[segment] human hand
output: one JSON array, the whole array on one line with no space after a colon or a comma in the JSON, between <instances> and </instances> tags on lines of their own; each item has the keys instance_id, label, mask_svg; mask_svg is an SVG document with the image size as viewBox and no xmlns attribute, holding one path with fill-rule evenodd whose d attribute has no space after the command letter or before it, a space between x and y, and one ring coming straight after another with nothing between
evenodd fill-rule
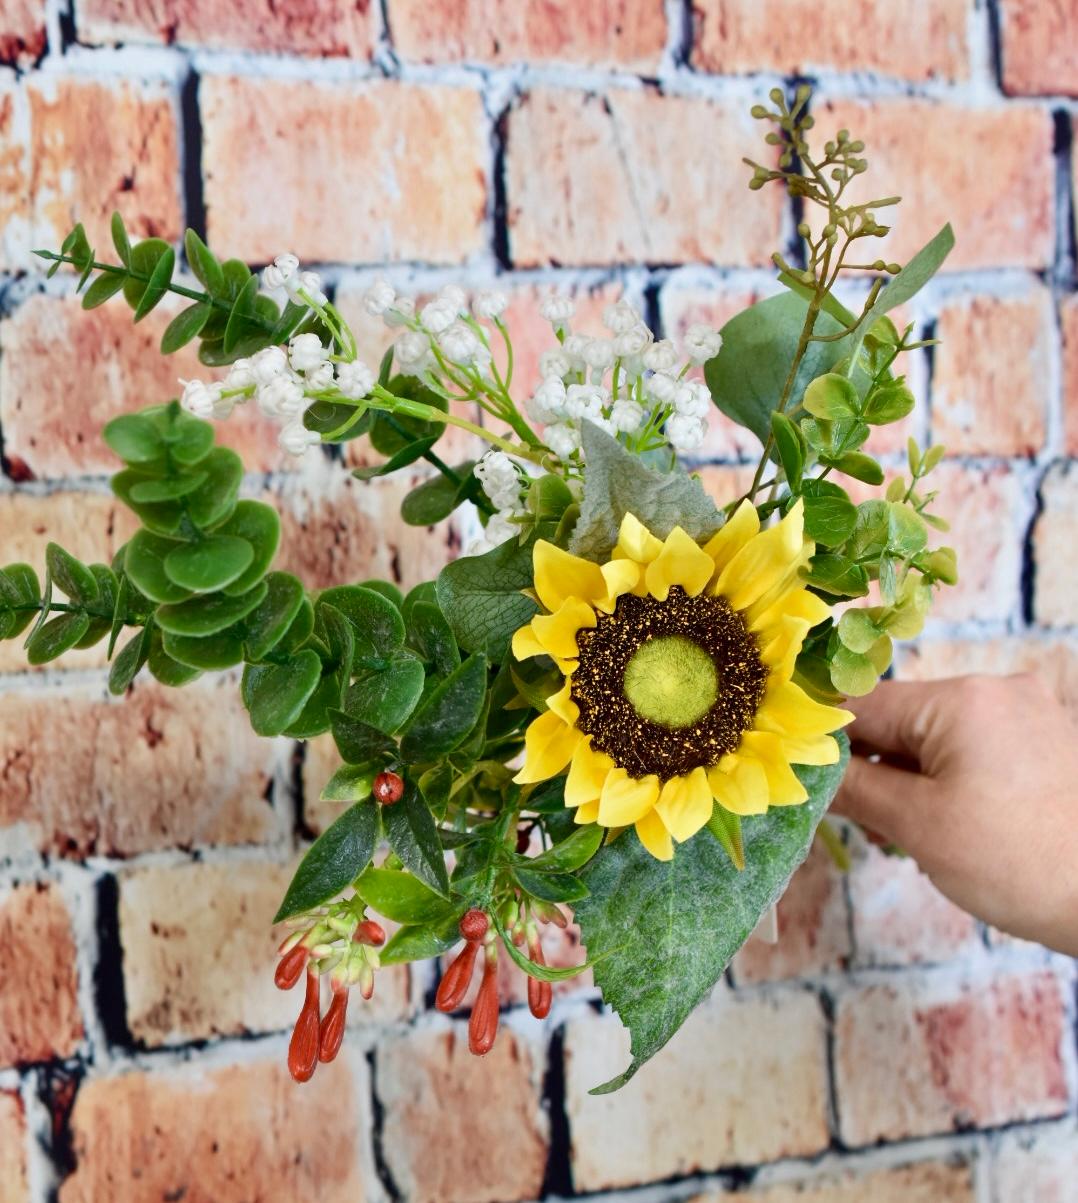
<instances>
[{"instance_id":1,"label":"human hand","mask_svg":"<svg viewBox=\"0 0 1078 1203\"><path fill-rule=\"evenodd\" d=\"M854 754L832 809L905 849L946 896L971 914L1012 934L1078 957L1078 728L1050 689L1035 675L1004 677L970 676L926 683L882 682L870 696L849 703L857 718L849 729Z\"/></svg>"}]
</instances>

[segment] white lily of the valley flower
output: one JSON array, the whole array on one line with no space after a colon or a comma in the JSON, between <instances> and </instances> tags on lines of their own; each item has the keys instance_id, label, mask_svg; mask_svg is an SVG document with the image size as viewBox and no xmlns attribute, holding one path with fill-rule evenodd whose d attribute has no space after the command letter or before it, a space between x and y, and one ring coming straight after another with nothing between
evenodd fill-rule
<instances>
[{"instance_id":1,"label":"white lily of the valley flower","mask_svg":"<svg viewBox=\"0 0 1078 1203\"><path fill-rule=\"evenodd\" d=\"M612 341L601 338L590 339L582 351L582 356L586 364L595 371L602 372L612 366L615 356L615 351Z\"/></svg>"},{"instance_id":2,"label":"white lily of the valley flower","mask_svg":"<svg viewBox=\"0 0 1078 1203\"><path fill-rule=\"evenodd\" d=\"M573 370L573 365L568 355L559 347L542 352L539 359L539 369L540 377L544 380L551 377L563 378Z\"/></svg>"},{"instance_id":3,"label":"white lily of the valley flower","mask_svg":"<svg viewBox=\"0 0 1078 1203\"><path fill-rule=\"evenodd\" d=\"M295 372L306 372L316 368L327 359L329 352L323 345L318 335L313 333L305 333L294 336L290 341L288 356L290 365Z\"/></svg>"},{"instance_id":4,"label":"white lily of the valley flower","mask_svg":"<svg viewBox=\"0 0 1078 1203\"><path fill-rule=\"evenodd\" d=\"M655 342L643 352L643 363L646 368L656 372L671 373L677 366L679 359L677 350L673 342L667 339L663 339Z\"/></svg>"},{"instance_id":5,"label":"white lily of the valley flower","mask_svg":"<svg viewBox=\"0 0 1078 1203\"><path fill-rule=\"evenodd\" d=\"M614 335L623 334L640 323L640 315L631 304L624 300L619 301L605 308L603 316L603 323Z\"/></svg>"},{"instance_id":6,"label":"white lily of the valley flower","mask_svg":"<svg viewBox=\"0 0 1078 1203\"><path fill-rule=\"evenodd\" d=\"M455 284L446 284L439 290L438 299L454 310L454 317L467 313L467 295L461 287Z\"/></svg>"},{"instance_id":7,"label":"white lily of the valley flower","mask_svg":"<svg viewBox=\"0 0 1078 1203\"><path fill-rule=\"evenodd\" d=\"M704 441L706 434L706 424L701 418L680 414L676 414L667 421L665 429L668 440L678 453L687 453L698 449Z\"/></svg>"},{"instance_id":8,"label":"white lily of the valley flower","mask_svg":"<svg viewBox=\"0 0 1078 1203\"><path fill-rule=\"evenodd\" d=\"M690 360L696 364L701 364L717 355L722 345L722 339L720 334L712 328L700 323L694 323L687 328L683 340L686 353Z\"/></svg>"},{"instance_id":9,"label":"white lily of the valley flower","mask_svg":"<svg viewBox=\"0 0 1078 1203\"><path fill-rule=\"evenodd\" d=\"M375 377L370 368L359 359L349 363L343 363L336 365L336 383L338 388L343 395L351 399L360 399L370 395L374 387Z\"/></svg>"},{"instance_id":10,"label":"white lily of the valley flower","mask_svg":"<svg viewBox=\"0 0 1078 1203\"><path fill-rule=\"evenodd\" d=\"M567 423L560 423L547 427L544 433L544 439L546 444L557 457L563 460L568 460L580 447L580 431Z\"/></svg>"},{"instance_id":11,"label":"white lily of the valley flower","mask_svg":"<svg viewBox=\"0 0 1078 1203\"><path fill-rule=\"evenodd\" d=\"M383 279L379 278L370 285L362 295L362 304L367 313L373 316L381 316L394 305L395 297L395 291L391 285Z\"/></svg>"},{"instance_id":12,"label":"white lily of the valley flower","mask_svg":"<svg viewBox=\"0 0 1078 1203\"><path fill-rule=\"evenodd\" d=\"M647 326L638 322L633 326L619 333L614 340L613 345L615 354L620 358L626 358L641 355L651 342L653 337L651 332Z\"/></svg>"},{"instance_id":13,"label":"white lily of the valley flower","mask_svg":"<svg viewBox=\"0 0 1078 1203\"><path fill-rule=\"evenodd\" d=\"M500 317L505 311L508 305L508 298L505 293L497 290L484 290L479 293L474 302L473 310L477 318L488 320L494 320Z\"/></svg>"},{"instance_id":14,"label":"white lily of the valley flower","mask_svg":"<svg viewBox=\"0 0 1078 1203\"><path fill-rule=\"evenodd\" d=\"M643 407L637 402L629 399L620 399L614 403L609 418L610 424L616 432L632 433L639 429L644 417Z\"/></svg>"},{"instance_id":15,"label":"white lily of the valley flower","mask_svg":"<svg viewBox=\"0 0 1078 1203\"><path fill-rule=\"evenodd\" d=\"M565 410L568 417L575 421L589 419L594 420L602 416L603 409L610 402L607 390L596 384L574 384L567 387Z\"/></svg>"},{"instance_id":16,"label":"white lily of the valley flower","mask_svg":"<svg viewBox=\"0 0 1078 1203\"><path fill-rule=\"evenodd\" d=\"M526 404L529 415L542 426L566 418L566 387L560 376L549 376L542 383L533 396Z\"/></svg>"},{"instance_id":17,"label":"white lily of the valley flower","mask_svg":"<svg viewBox=\"0 0 1078 1203\"><path fill-rule=\"evenodd\" d=\"M324 361L316 367L307 371L305 375L305 387L310 392L318 392L331 388L335 381L333 364Z\"/></svg>"},{"instance_id":18,"label":"white lily of the valley flower","mask_svg":"<svg viewBox=\"0 0 1078 1203\"><path fill-rule=\"evenodd\" d=\"M251 358L243 357L233 362L228 371L225 382L225 387L229 390L249 388L257 383Z\"/></svg>"},{"instance_id":19,"label":"white lily of the valley flower","mask_svg":"<svg viewBox=\"0 0 1078 1203\"><path fill-rule=\"evenodd\" d=\"M275 257L274 261L263 270L262 277L263 286L269 291L288 286L294 279L299 269L299 260L294 254L285 253Z\"/></svg>"},{"instance_id":20,"label":"white lily of the valley flower","mask_svg":"<svg viewBox=\"0 0 1078 1203\"><path fill-rule=\"evenodd\" d=\"M310 446L320 443L321 439L319 434L304 427L302 421L293 421L288 423L281 429L278 440L280 447L291 454L297 456L302 456Z\"/></svg>"},{"instance_id":21,"label":"white lily of the valley flower","mask_svg":"<svg viewBox=\"0 0 1078 1203\"><path fill-rule=\"evenodd\" d=\"M313 304L320 305L325 305L328 299L322 288L321 276L315 271L304 271L298 274L297 286L289 291L295 296L301 288Z\"/></svg>"},{"instance_id":22,"label":"white lily of the valley flower","mask_svg":"<svg viewBox=\"0 0 1078 1203\"><path fill-rule=\"evenodd\" d=\"M672 376L664 372L657 372L647 380L647 390L652 398L664 405L671 403L678 386L678 381Z\"/></svg>"},{"instance_id":23,"label":"white lily of the valley flower","mask_svg":"<svg viewBox=\"0 0 1078 1203\"><path fill-rule=\"evenodd\" d=\"M679 415L697 418L706 418L711 409L711 399L709 389L701 381L683 381L677 385L673 394L672 401L675 409Z\"/></svg>"},{"instance_id":24,"label":"white lily of the valley flower","mask_svg":"<svg viewBox=\"0 0 1078 1203\"><path fill-rule=\"evenodd\" d=\"M207 420L213 417L215 402L219 396L220 386L208 384L201 380L193 379L188 381L180 381L184 386L180 399L181 407L196 417Z\"/></svg>"},{"instance_id":25,"label":"white lily of the valley flower","mask_svg":"<svg viewBox=\"0 0 1078 1203\"><path fill-rule=\"evenodd\" d=\"M465 366L473 362L476 358L482 346L481 342L472 329L463 322L455 321L440 335L439 344L443 352L451 362Z\"/></svg>"},{"instance_id":26,"label":"white lily of the valley flower","mask_svg":"<svg viewBox=\"0 0 1078 1203\"><path fill-rule=\"evenodd\" d=\"M435 335L439 335L450 327L457 318L458 313L454 305L442 297L438 297L424 306L420 312L419 317L424 329Z\"/></svg>"},{"instance_id":27,"label":"white lily of the valley flower","mask_svg":"<svg viewBox=\"0 0 1078 1203\"><path fill-rule=\"evenodd\" d=\"M387 327L396 328L407 325L414 318L415 310L415 304L413 299L408 297L398 297L388 309L383 313L383 321Z\"/></svg>"},{"instance_id":28,"label":"white lily of the valley flower","mask_svg":"<svg viewBox=\"0 0 1078 1203\"><path fill-rule=\"evenodd\" d=\"M569 320L573 315L575 308L574 303L568 296L561 294L554 294L544 298L539 304L539 314L557 328Z\"/></svg>"},{"instance_id":29,"label":"white lily of the valley flower","mask_svg":"<svg viewBox=\"0 0 1078 1203\"><path fill-rule=\"evenodd\" d=\"M250 368L256 385L260 386L268 384L274 379L288 371L288 357L283 347L274 345L257 352L250 360Z\"/></svg>"},{"instance_id":30,"label":"white lily of the valley flower","mask_svg":"<svg viewBox=\"0 0 1078 1203\"><path fill-rule=\"evenodd\" d=\"M296 378L290 375L279 375L266 384L259 387L256 393L256 400L261 410L266 416L276 418L296 416L303 411L306 401L302 385Z\"/></svg>"}]
</instances>

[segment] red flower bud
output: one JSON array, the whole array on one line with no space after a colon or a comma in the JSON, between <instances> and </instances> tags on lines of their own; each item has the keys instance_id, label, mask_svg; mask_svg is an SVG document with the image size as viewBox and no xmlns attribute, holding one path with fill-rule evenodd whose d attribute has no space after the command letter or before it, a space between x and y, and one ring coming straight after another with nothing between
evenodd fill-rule
<instances>
[{"instance_id":1,"label":"red flower bud","mask_svg":"<svg viewBox=\"0 0 1078 1203\"><path fill-rule=\"evenodd\" d=\"M337 1055L343 1042L348 999L348 987L334 988L330 1006L320 1025L319 1036L318 1059L323 1062L332 1062Z\"/></svg>"},{"instance_id":2,"label":"red flower bud","mask_svg":"<svg viewBox=\"0 0 1078 1203\"><path fill-rule=\"evenodd\" d=\"M301 944L297 944L282 957L276 968L274 979L277 987L283 990L291 989L296 983L308 960L308 949Z\"/></svg>"},{"instance_id":3,"label":"red flower bud","mask_svg":"<svg viewBox=\"0 0 1078 1203\"><path fill-rule=\"evenodd\" d=\"M472 908L464 914L459 923L460 934L466 941L473 942L482 941L486 935L489 928L489 918L484 912L476 908Z\"/></svg>"},{"instance_id":4,"label":"red flower bud","mask_svg":"<svg viewBox=\"0 0 1078 1203\"><path fill-rule=\"evenodd\" d=\"M517 853L522 855L527 852L531 841L531 829L522 827L517 829L516 846Z\"/></svg>"},{"instance_id":5,"label":"red flower bud","mask_svg":"<svg viewBox=\"0 0 1078 1203\"><path fill-rule=\"evenodd\" d=\"M529 1009L536 1018L543 1019L549 1014L552 1004L552 988L551 983L537 979L529 975L527 985ZM538 965L545 965L545 959L541 944L537 937L529 942L529 951L533 962Z\"/></svg>"},{"instance_id":6,"label":"red flower bud","mask_svg":"<svg viewBox=\"0 0 1078 1203\"><path fill-rule=\"evenodd\" d=\"M495 1042L499 1021L499 1006L496 959L489 957L485 961L480 989L469 1022L469 1049L473 1055L482 1056L489 1052Z\"/></svg>"},{"instance_id":7,"label":"red flower bud","mask_svg":"<svg viewBox=\"0 0 1078 1203\"><path fill-rule=\"evenodd\" d=\"M298 1082L306 1082L313 1076L318 1060L320 1025L319 1021L320 1005L320 980L317 973L308 969L306 991L304 1003L293 1032L288 1051L288 1068L293 1078Z\"/></svg>"},{"instance_id":8,"label":"red flower bud","mask_svg":"<svg viewBox=\"0 0 1078 1203\"><path fill-rule=\"evenodd\" d=\"M353 942L376 947L382 946L386 940L386 933L380 924L373 920L368 919L361 922L353 935Z\"/></svg>"},{"instance_id":9,"label":"red flower bud","mask_svg":"<svg viewBox=\"0 0 1078 1203\"><path fill-rule=\"evenodd\" d=\"M436 993L436 1008L444 1012L451 1012L459 1008L462 1003L472 979L476 958L481 944L475 941L469 941L450 965L443 976Z\"/></svg>"},{"instance_id":10,"label":"red flower bud","mask_svg":"<svg viewBox=\"0 0 1078 1203\"><path fill-rule=\"evenodd\" d=\"M402 798L404 790L404 780L396 773L388 771L382 771L376 777L373 784L373 794L376 800L383 805L391 805L397 803Z\"/></svg>"}]
</instances>

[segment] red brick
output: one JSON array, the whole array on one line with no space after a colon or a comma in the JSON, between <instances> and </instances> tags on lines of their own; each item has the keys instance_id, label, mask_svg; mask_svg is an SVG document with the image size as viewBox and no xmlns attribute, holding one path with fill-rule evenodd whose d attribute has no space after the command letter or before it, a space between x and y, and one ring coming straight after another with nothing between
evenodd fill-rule
<instances>
[{"instance_id":1,"label":"red brick","mask_svg":"<svg viewBox=\"0 0 1078 1203\"><path fill-rule=\"evenodd\" d=\"M971 953L980 944L976 922L942 895L911 859L884 855L881 851L859 841L858 852L849 879L855 949L858 963L875 966L942 962Z\"/></svg>"},{"instance_id":2,"label":"red brick","mask_svg":"<svg viewBox=\"0 0 1078 1203\"><path fill-rule=\"evenodd\" d=\"M27 1173L25 1113L19 1095L9 1092L0 1092L0 1199L5 1203L31 1203L31 1199Z\"/></svg>"},{"instance_id":3,"label":"red brick","mask_svg":"<svg viewBox=\"0 0 1078 1203\"><path fill-rule=\"evenodd\" d=\"M697 68L721 74L772 72L798 75L818 69L875 73L917 81L939 78L952 80L969 76L967 25L970 11L963 0L944 0L900 9L884 0L824 0L693 0L694 32L693 63Z\"/></svg>"},{"instance_id":4,"label":"red brick","mask_svg":"<svg viewBox=\"0 0 1078 1203\"><path fill-rule=\"evenodd\" d=\"M548 1130L541 1103L541 1068L532 1049L520 1036L503 1026L492 1051L480 1060L469 1053L464 1027L417 1030L383 1041L376 1052L376 1090L384 1110L383 1149L386 1165L403 1198L412 1203L493 1203L497 1200L531 1199L540 1196L548 1154Z\"/></svg>"},{"instance_id":5,"label":"red brick","mask_svg":"<svg viewBox=\"0 0 1078 1203\"><path fill-rule=\"evenodd\" d=\"M1078 298L1071 297L1062 303L1060 311L1063 347L1063 394L1064 450L1067 455L1078 456Z\"/></svg>"},{"instance_id":6,"label":"red brick","mask_svg":"<svg viewBox=\"0 0 1078 1203\"><path fill-rule=\"evenodd\" d=\"M84 224L91 247L111 253L109 222L113 210L120 210L132 236L157 236L174 241L182 228L179 194L180 172L176 103L164 86L35 75L28 91L31 113L31 190L33 246L56 250L76 221Z\"/></svg>"},{"instance_id":7,"label":"red brick","mask_svg":"<svg viewBox=\"0 0 1078 1203\"><path fill-rule=\"evenodd\" d=\"M0 324L0 411L7 458L35 477L49 479L73 475L110 473L123 466L101 439L101 429L112 417L171 399L180 393L180 377L213 379L221 374L199 364L196 343L169 357L160 355L159 342L164 328L182 305L171 297L136 326L129 308L119 300L87 312L76 297L30 296L10 318ZM261 415L255 406L246 406L216 426L218 442L239 451L249 471L291 470L298 461L277 448L278 426Z\"/></svg>"},{"instance_id":8,"label":"red brick","mask_svg":"<svg viewBox=\"0 0 1078 1203\"><path fill-rule=\"evenodd\" d=\"M1048 4L1034 0L1008 0L1000 6L1003 88L1011 95L1078 95L1078 70L1071 50L1078 35L1078 7L1073 0L1061 0Z\"/></svg>"},{"instance_id":9,"label":"red brick","mask_svg":"<svg viewBox=\"0 0 1078 1203\"><path fill-rule=\"evenodd\" d=\"M201 84L204 175L210 244L250 262L264 262L287 249L310 261L377 262L408 259L442 263L462 262L483 246L486 198L484 121L479 94L471 89L382 81L323 84L283 80L206 77ZM251 207L252 195L292 198L289 203Z\"/></svg>"},{"instance_id":10,"label":"red brick","mask_svg":"<svg viewBox=\"0 0 1078 1203\"><path fill-rule=\"evenodd\" d=\"M509 116L507 142L507 219L512 260L518 265L707 262L742 265L763 263L779 243L782 196L774 188L753 198L746 191L747 175L737 167L741 156L765 153L755 124L740 104L662 95L653 90L613 90L601 97L578 92L535 89L521 99Z\"/></svg>"},{"instance_id":11,"label":"red brick","mask_svg":"<svg viewBox=\"0 0 1078 1203\"><path fill-rule=\"evenodd\" d=\"M29 158L27 144L28 107L24 91L5 79L0 79L0 270L9 270L26 267L31 241L31 210L29 192Z\"/></svg>"},{"instance_id":12,"label":"red brick","mask_svg":"<svg viewBox=\"0 0 1078 1203\"><path fill-rule=\"evenodd\" d=\"M586 1092L623 1070L629 1061L629 1036L614 1017L581 1019L568 1024L565 1041L567 1111L571 1129L574 1189L583 1193L716 1169L722 1166L813 1154L827 1146L827 1082L824 1019L816 997L798 990L770 995L733 995L721 988L693 1014L675 1038L621 1091L598 1097Z\"/></svg>"},{"instance_id":13,"label":"red brick","mask_svg":"<svg viewBox=\"0 0 1078 1203\"><path fill-rule=\"evenodd\" d=\"M996 1150L992 1174L998 1203L1068 1203L1073 1200L1075 1184L1078 1180L1078 1141L1073 1120L1059 1126L1024 1132L1018 1131L1005 1134Z\"/></svg>"},{"instance_id":14,"label":"red brick","mask_svg":"<svg viewBox=\"0 0 1078 1203\"><path fill-rule=\"evenodd\" d=\"M895 224L891 235L870 242L870 256L905 262L948 222L953 224L957 242L945 265L945 271L1006 266L1040 268L1052 262L1054 239L1054 203L1052 157L1053 130L1050 113L1035 107L975 106L904 98L873 101L838 101L814 105L817 147L843 127L865 142L869 171L848 189L846 199L863 201L892 193L902 193L904 204L877 213L881 224ZM985 203L983 177L989 163L993 182L992 203Z\"/></svg>"},{"instance_id":15,"label":"red brick","mask_svg":"<svg viewBox=\"0 0 1078 1203\"><path fill-rule=\"evenodd\" d=\"M932 424L934 441L942 442L952 454L1012 456L1033 454L1044 445L1048 384L1044 365L1051 359L1052 319L1049 295L1039 286L1031 295L1019 298L968 297L941 308L936 333L942 344L936 353L932 389Z\"/></svg>"},{"instance_id":16,"label":"red brick","mask_svg":"<svg viewBox=\"0 0 1078 1203\"><path fill-rule=\"evenodd\" d=\"M941 493L931 510L948 520L952 527L948 533L932 533L931 545L951 545L958 550L959 585L936 590L931 616L952 621L975 619L982 621L1004 620L1014 613L1019 601L1023 533L1031 511L1031 502L1019 476L1008 466L975 469L944 461L928 478L928 487Z\"/></svg>"},{"instance_id":17,"label":"red brick","mask_svg":"<svg viewBox=\"0 0 1078 1203\"><path fill-rule=\"evenodd\" d=\"M908 975L894 985L871 985L852 990L840 999L836 1014L835 1057L837 1098L841 1138L854 1147L876 1142L1059 1115L1068 1109L1068 1090L1063 1048L1069 1024L1063 983L1049 971L1023 975L997 975L988 982Z\"/></svg>"},{"instance_id":18,"label":"red brick","mask_svg":"<svg viewBox=\"0 0 1078 1203\"><path fill-rule=\"evenodd\" d=\"M119 1077L90 1079L79 1089L71 1119L76 1170L59 1188L60 1203L97 1203L101 1200L183 1199L187 1203L248 1203L253 1199L316 1199L321 1203L360 1203L369 1196L368 1109L360 1090L361 1071L344 1056L331 1066L321 1066L311 1083L299 1088L289 1076L281 1057L211 1070L197 1067L174 1071L130 1072Z\"/></svg>"},{"instance_id":19,"label":"red brick","mask_svg":"<svg viewBox=\"0 0 1078 1203\"><path fill-rule=\"evenodd\" d=\"M84 1033L77 998L76 953L69 912L55 887L45 884L18 886L0 901L0 948L4 949L5 970L0 980L0 1066L68 1057L75 1052ZM0 1188L4 1178L0 1171Z\"/></svg>"},{"instance_id":20,"label":"red brick","mask_svg":"<svg viewBox=\"0 0 1078 1203\"><path fill-rule=\"evenodd\" d=\"M432 579L456 550L456 537L451 523L443 523L434 528L410 527L399 516L400 501L421 477L403 473L388 479L362 482L339 470L324 472L312 462L313 479L285 482L279 496L282 525L281 549L275 566L296 573L311 590L369 579L393 580L406 590L423 581Z\"/></svg>"},{"instance_id":21,"label":"red brick","mask_svg":"<svg viewBox=\"0 0 1078 1203\"><path fill-rule=\"evenodd\" d=\"M805 863L794 876L777 909L779 939L776 945L760 939L751 939L734 958L733 971L738 984L798 977L842 969L850 954L849 919L841 873L836 868L829 854L817 842Z\"/></svg>"},{"instance_id":22,"label":"red brick","mask_svg":"<svg viewBox=\"0 0 1078 1203\"><path fill-rule=\"evenodd\" d=\"M904 679L928 680L973 673L1006 674L1036 672L1051 684L1060 699L1078 716L1078 646L1065 638L1046 639L1012 636L985 640L922 640L902 652L898 664L898 675Z\"/></svg>"},{"instance_id":23,"label":"red brick","mask_svg":"<svg viewBox=\"0 0 1078 1203\"><path fill-rule=\"evenodd\" d=\"M128 1024L135 1038L151 1046L212 1037L291 1028L302 1003L302 987L284 993L273 984L277 947L285 932L270 925L296 866L246 862L235 864L188 864L171 868L150 868L121 877L120 922L123 946ZM353 991L349 1017L367 1022L401 1018L408 1005L408 969L390 968L378 975L375 997L366 1003Z\"/></svg>"},{"instance_id":24,"label":"red brick","mask_svg":"<svg viewBox=\"0 0 1078 1203\"><path fill-rule=\"evenodd\" d=\"M1037 620L1047 626L1065 626L1078 622L1078 563L1075 559L1074 550L1078 537L1078 470L1072 462L1051 467L1040 486L1043 510L1034 528L1034 555L1036 566L1034 582L1034 604Z\"/></svg>"},{"instance_id":25,"label":"red brick","mask_svg":"<svg viewBox=\"0 0 1078 1203\"><path fill-rule=\"evenodd\" d=\"M285 6L267 0L247 0L241 3L220 4L210 0L167 0L151 7L136 0L86 0L77 13L80 40L88 43L145 42L328 57L370 58L374 33L370 0L294 0Z\"/></svg>"},{"instance_id":26,"label":"red brick","mask_svg":"<svg viewBox=\"0 0 1078 1203\"><path fill-rule=\"evenodd\" d=\"M0 13L0 62L11 63L21 67L28 67L45 52L47 41L44 0L4 0Z\"/></svg>"},{"instance_id":27,"label":"red brick","mask_svg":"<svg viewBox=\"0 0 1078 1203\"><path fill-rule=\"evenodd\" d=\"M273 837L280 821L265 799L274 764L273 744L253 735L234 680L227 678L170 691L149 682L138 686L127 698L102 701L98 691L71 689L24 695L10 691L0 698L0 764L6 766L0 782L0 827L21 823L25 838L35 847L52 854L83 856L93 853L123 855L176 846L251 843Z\"/></svg>"},{"instance_id":28,"label":"red brick","mask_svg":"<svg viewBox=\"0 0 1078 1203\"><path fill-rule=\"evenodd\" d=\"M393 48L404 58L433 63L472 61L498 64L560 62L590 67L612 67L637 71L654 71L664 50L667 33L663 0L554 0L540 5L524 4L507 6L494 0L456 0L434 7L421 0L391 0L387 11Z\"/></svg>"},{"instance_id":29,"label":"red brick","mask_svg":"<svg viewBox=\"0 0 1078 1203\"><path fill-rule=\"evenodd\" d=\"M975 1203L976 1196L972 1170L967 1162L928 1162L862 1173L851 1170L838 1175L828 1174L802 1181L752 1189L736 1194L750 1203L892 1203ZM735 1196L725 1194L700 1196L688 1203L716 1203Z\"/></svg>"}]
</instances>

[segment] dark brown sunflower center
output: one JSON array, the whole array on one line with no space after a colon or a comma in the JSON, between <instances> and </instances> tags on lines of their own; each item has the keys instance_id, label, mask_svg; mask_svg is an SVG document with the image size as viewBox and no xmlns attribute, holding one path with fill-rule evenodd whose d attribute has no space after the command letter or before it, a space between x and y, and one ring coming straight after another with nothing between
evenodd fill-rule
<instances>
[{"instance_id":1,"label":"dark brown sunflower center","mask_svg":"<svg viewBox=\"0 0 1078 1203\"><path fill-rule=\"evenodd\" d=\"M665 602L650 596L622 595L612 615L599 614L596 628L578 632L579 665L572 675L571 697L579 708L579 729L592 736L592 744L635 777L656 774L663 781L701 766L709 767L737 747L742 733L750 727L763 695L767 670L760 660L756 642L740 617L723 598L704 596L690 597L674 586ZM671 678L683 673L687 706L672 698L667 719L659 722L663 698L670 696ZM697 704L705 696L710 704Z\"/></svg>"}]
</instances>

